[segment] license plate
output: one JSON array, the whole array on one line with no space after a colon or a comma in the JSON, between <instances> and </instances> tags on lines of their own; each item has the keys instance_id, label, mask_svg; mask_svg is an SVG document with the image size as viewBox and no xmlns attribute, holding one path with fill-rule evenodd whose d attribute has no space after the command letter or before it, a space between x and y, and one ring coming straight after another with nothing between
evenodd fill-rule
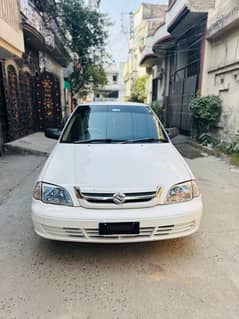
<instances>
[{"instance_id":1,"label":"license plate","mask_svg":"<svg viewBox=\"0 0 239 319\"><path fill-rule=\"evenodd\" d=\"M132 235L136 234L135 235L139 234L140 228L140 223L138 222L129 222L125 223L100 223L99 226L99 234L102 235L125 235L127 234Z\"/></svg>"}]
</instances>

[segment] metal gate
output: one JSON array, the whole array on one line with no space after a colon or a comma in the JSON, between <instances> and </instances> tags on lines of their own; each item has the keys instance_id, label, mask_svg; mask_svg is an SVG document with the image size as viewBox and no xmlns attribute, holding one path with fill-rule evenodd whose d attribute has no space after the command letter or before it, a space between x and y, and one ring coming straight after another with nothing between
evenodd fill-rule
<instances>
[{"instance_id":1,"label":"metal gate","mask_svg":"<svg viewBox=\"0 0 239 319\"><path fill-rule=\"evenodd\" d=\"M21 70L19 70L19 102L20 106L19 113L19 120L20 124L21 134L23 136L33 133L34 129L33 120L33 105L32 92L32 88L34 85L34 80L30 75L28 72L24 72Z\"/></svg>"},{"instance_id":2,"label":"metal gate","mask_svg":"<svg viewBox=\"0 0 239 319\"><path fill-rule=\"evenodd\" d=\"M47 128L61 128L62 118L61 102L60 91L60 84L58 79L53 73L45 72L40 74L36 81L36 120L38 124L38 129L43 130Z\"/></svg>"},{"instance_id":3,"label":"metal gate","mask_svg":"<svg viewBox=\"0 0 239 319\"><path fill-rule=\"evenodd\" d=\"M186 78L182 80L176 81L173 86L169 97L168 112L168 125L171 127L176 127L183 131L187 132L191 132L192 128L192 118L190 110L190 102L196 93L197 87L197 80L198 76L194 75Z\"/></svg>"},{"instance_id":4,"label":"metal gate","mask_svg":"<svg viewBox=\"0 0 239 319\"><path fill-rule=\"evenodd\" d=\"M6 102L5 98L4 89L3 78L2 65L0 62L0 149L2 144L7 141L8 136L8 132L7 115Z\"/></svg>"},{"instance_id":5,"label":"metal gate","mask_svg":"<svg viewBox=\"0 0 239 319\"><path fill-rule=\"evenodd\" d=\"M20 125L19 102L19 95L18 80L17 73L15 69L11 64L7 69L8 83L8 102L7 113L8 119L9 133L8 131L9 139L12 140L16 139L20 137L21 137L20 130Z\"/></svg>"}]
</instances>

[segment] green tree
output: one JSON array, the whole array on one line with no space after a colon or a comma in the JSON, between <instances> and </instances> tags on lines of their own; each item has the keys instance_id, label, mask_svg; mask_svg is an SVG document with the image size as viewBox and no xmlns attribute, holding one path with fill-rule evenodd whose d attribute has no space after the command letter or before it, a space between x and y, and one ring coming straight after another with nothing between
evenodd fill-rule
<instances>
[{"instance_id":1,"label":"green tree","mask_svg":"<svg viewBox=\"0 0 239 319\"><path fill-rule=\"evenodd\" d=\"M217 124L219 121L221 116L222 108L222 101L220 97L215 95L209 95L207 96L197 96L192 100L190 104L190 108L192 113L193 123L193 134L196 139L199 139L201 135L205 133L209 133L212 126Z\"/></svg>"},{"instance_id":2,"label":"green tree","mask_svg":"<svg viewBox=\"0 0 239 319\"><path fill-rule=\"evenodd\" d=\"M77 53L78 57L74 64L74 71L71 76L72 84L74 92L79 94L81 97L86 96L91 88L95 89L102 85L106 85L107 81L103 66L107 56L105 50L105 45L108 34L107 33L106 28L109 24L105 15L93 10L91 10L83 5L81 0L60 0L57 4L57 10L56 14L59 22L65 31L66 37L71 39L69 42L73 52Z\"/></svg>"},{"instance_id":3,"label":"green tree","mask_svg":"<svg viewBox=\"0 0 239 319\"><path fill-rule=\"evenodd\" d=\"M164 113L164 109L162 103L163 102L157 101L153 101L151 106L153 110L156 114L162 123L164 122L165 115Z\"/></svg>"},{"instance_id":4,"label":"green tree","mask_svg":"<svg viewBox=\"0 0 239 319\"><path fill-rule=\"evenodd\" d=\"M137 78L136 82L134 86L133 91L129 99L129 101L135 102L144 103L147 97L146 94L146 84L148 77L146 74L145 76L144 76Z\"/></svg>"}]
</instances>

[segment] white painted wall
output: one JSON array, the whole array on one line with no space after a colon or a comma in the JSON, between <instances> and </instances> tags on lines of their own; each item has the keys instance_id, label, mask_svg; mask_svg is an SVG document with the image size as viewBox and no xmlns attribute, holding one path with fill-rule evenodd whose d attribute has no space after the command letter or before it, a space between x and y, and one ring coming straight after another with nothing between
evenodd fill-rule
<instances>
[{"instance_id":1,"label":"white painted wall","mask_svg":"<svg viewBox=\"0 0 239 319\"><path fill-rule=\"evenodd\" d=\"M220 125L221 129L220 131L222 139L228 142L235 141L239 142L239 4L238 0L216 0L216 9L209 12L208 27L211 36L213 37L213 31L217 32L217 36L215 38L206 40L205 59L203 77L202 95L214 94L220 96L223 101L223 112ZM228 28L228 32L224 33L225 28Z\"/></svg>"}]
</instances>

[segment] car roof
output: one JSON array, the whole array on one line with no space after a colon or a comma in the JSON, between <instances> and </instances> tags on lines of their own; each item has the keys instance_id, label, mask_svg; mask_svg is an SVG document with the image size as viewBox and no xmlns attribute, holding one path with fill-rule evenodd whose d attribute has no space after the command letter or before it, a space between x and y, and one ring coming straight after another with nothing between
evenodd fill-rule
<instances>
[{"instance_id":1,"label":"car roof","mask_svg":"<svg viewBox=\"0 0 239 319\"><path fill-rule=\"evenodd\" d=\"M129 102L122 102L118 101L120 102L96 102L82 103L77 106L85 106L83 105L92 106L110 106L108 107L113 106L138 106L149 107L149 105L143 103Z\"/></svg>"}]
</instances>

